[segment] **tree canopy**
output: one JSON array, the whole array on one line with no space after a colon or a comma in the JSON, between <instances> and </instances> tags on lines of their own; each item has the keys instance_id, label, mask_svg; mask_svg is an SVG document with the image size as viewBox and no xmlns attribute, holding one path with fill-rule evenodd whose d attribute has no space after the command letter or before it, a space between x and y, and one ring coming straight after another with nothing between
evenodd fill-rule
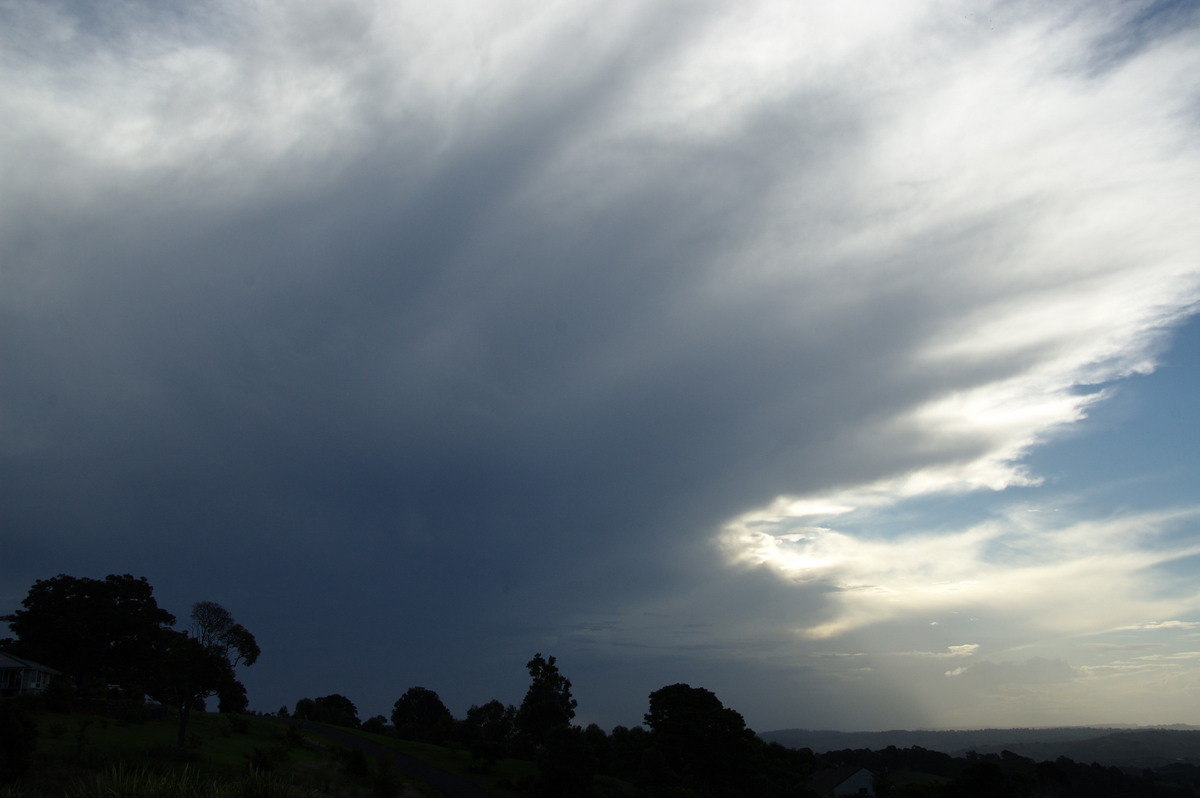
<instances>
[{"instance_id":1,"label":"tree canopy","mask_svg":"<svg viewBox=\"0 0 1200 798\"><path fill-rule=\"evenodd\" d=\"M532 682L517 713L515 722L518 735L535 747L540 746L555 731L569 728L571 721L574 717L577 704L571 693L571 682L560 673L554 656L545 658L538 652L527 665Z\"/></svg>"},{"instance_id":2,"label":"tree canopy","mask_svg":"<svg viewBox=\"0 0 1200 798\"><path fill-rule=\"evenodd\" d=\"M476 758L485 763L494 762L509 751L515 734L516 708L494 699L482 705L473 705L468 709L465 719L458 724L458 735Z\"/></svg>"},{"instance_id":3,"label":"tree canopy","mask_svg":"<svg viewBox=\"0 0 1200 798\"><path fill-rule=\"evenodd\" d=\"M181 748L185 744L187 723L191 711L206 697L227 688L235 679L228 663L218 650L204 646L200 641L184 632L172 632L162 636L157 658L158 667L148 686L149 695L164 705L176 708L179 716L178 743Z\"/></svg>"},{"instance_id":4,"label":"tree canopy","mask_svg":"<svg viewBox=\"0 0 1200 798\"><path fill-rule=\"evenodd\" d=\"M235 666L253 664L261 653L253 635L219 604L209 601L198 602L192 609L193 633L172 629L176 617L159 607L146 578L111 574L102 580L61 575L34 583L20 609L2 618L17 637L2 642L7 650L54 667L73 679L80 695L92 696L113 685L143 693L179 711L179 739L182 746L190 710L212 694L220 694L222 711L244 711L247 704L245 688L236 678Z\"/></svg>"},{"instance_id":5,"label":"tree canopy","mask_svg":"<svg viewBox=\"0 0 1200 798\"><path fill-rule=\"evenodd\" d=\"M293 716L298 719L313 721L352 728L358 728L360 724L357 708L351 700L340 694L332 694L327 696L311 699L305 698L297 702Z\"/></svg>"},{"instance_id":6,"label":"tree canopy","mask_svg":"<svg viewBox=\"0 0 1200 798\"><path fill-rule=\"evenodd\" d=\"M664 758L668 767L681 779L705 783L710 786L733 783L745 778L754 751L761 743L739 713L724 706L714 693L706 689L678 683L658 689L649 695L649 710L644 719L651 732L651 742Z\"/></svg>"},{"instance_id":7,"label":"tree canopy","mask_svg":"<svg viewBox=\"0 0 1200 798\"><path fill-rule=\"evenodd\" d=\"M82 578L61 574L50 579L37 580L22 603L23 608L0 618L7 623L17 639L5 641L5 647L18 656L24 656L60 670L74 679L79 691L85 693L110 685L145 686L152 677L156 651L161 647L163 636L175 622L175 617L158 606L151 586L145 578L128 575L108 575L104 579Z\"/></svg>"},{"instance_id":8,"label":"tree canopy","mask_svg":"<svg viewBox=\"0 0 1200 798\"><path fill-rule=\"evenodd\" d=\"M192 633L173 631L162 636L158 654L159 668L149 685L151 696L166 705L175 707L179 714L179 746L184 743L188 718L192 709L214 694L220 695L220 711L240 712L246 710L246 689L236 677L236 664L252 665L261 653L253 635L241 625L235 622L230 612L216 602L202 601L194 604L191 616L193 622Z\"/></svg>"},{"instance_id":9,"label":"tree canopy","mask_svg":"<svg viewBox=\"0 0 1200 798\"><path fill-rule=\"evenodd\" d=\"M193 623L193 634L205 648L218 653L234 668L239 664L252 665L256 662L261 652L253 635L243 626L235 621L232 615L223 606L211 601L201 601L194 605L190 616Z\"/></svg>"},{"instance_id":10,"label":"tree canopy","mask_svg":"<svg viewBox=\"0 0 1200 798\"><path fill-rule=\"evenodd\" d=\"M454 720L450 711L441 700L437 693L424 687L416 686L410 688L395 702L391 716L396 735L402 738L430 742L440 742L446 739L452 728Z\"/></svg>"}]
</instances>

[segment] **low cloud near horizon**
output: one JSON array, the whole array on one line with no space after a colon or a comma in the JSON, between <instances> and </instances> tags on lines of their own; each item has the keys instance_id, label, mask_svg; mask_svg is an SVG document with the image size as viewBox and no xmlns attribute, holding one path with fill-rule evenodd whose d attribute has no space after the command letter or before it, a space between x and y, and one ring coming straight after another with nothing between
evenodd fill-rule
<instances>
[{"instance_id":1,"label":"low cloud near horizon","mask_svg":"<svg viewBox=\"0 0 1200 798\"><path fill-rule=\"evenodd\" d=\"M1081 429L1134 378L1150 379L1200 298L1200 17L1181 3L739 3L306 3L93 4L14 1L0 11L0 423L0 609L17 604L37 577L144 573L177 616L198 599L218 600L259 636L265 655L244 677L257 710L337 691L379 714L413 684L435 689L460 716L471 703L520 701L532 653L557 654L588 722L638 724L650 691L679 680L710 688L760 730L788 726L853 728L1106 722L1197 722L1197 594L1182 565L1200 553L1194 495L1142 507L1057 491L1029 458Z\"/></svg>"}]
</instances>

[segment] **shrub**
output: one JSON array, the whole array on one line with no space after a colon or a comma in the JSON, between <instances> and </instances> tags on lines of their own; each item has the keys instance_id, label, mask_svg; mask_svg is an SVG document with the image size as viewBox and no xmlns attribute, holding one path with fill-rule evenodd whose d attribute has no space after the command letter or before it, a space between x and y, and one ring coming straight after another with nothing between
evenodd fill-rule
<instances>
[{"instance_id":1,"label":"shrub","mask_svg":"<svg viewBox=\"0 0 1200 798\"><path fill-rule=\"evenodd\" d=\"M399 789L399 781L395 772L391 756L385 756L380 759L379 768L375 776L373 787L373 793L376 798L392 798Z\"/></svg>"},{"instance_id":2,"label":"shrub","mask_svg":"<svg viewBox=\"0 0 1200 798\"><path fill-rule=\"evenodd\" d=\"M290 755L289 749L281 745L273 745L271 746L256 746L246 755L251 771L265 773L273 771L281 764L287 761Z\"/></svg>"},{"instance_id":3,"label":"shrub","mask_svg":"<svg viewBox=\"0 0 1200 798\"><path fill-rule=\"evenodd\" d=\"M286 728L285 739L288 744L294 747L303 746L306 742L306 736L301 728L296 725L290 725Z\"/></svg>"},{"instance_id":4,"label":"shrub","mask_svg":"<svg viewBox=\"0 0 1200 798\"><path fill-rule=\"evenodd\" d=\"M242 714L234 713L222 714L225 721L226 727L229 732L233 734L243 734L249 731L249 721L248 717Z\"/></svg>"},{"instance_id":5,"label":"shrub","mask_svg":"<svg viewBox=\"0 0 1200 798\"><path fill-rule=\"evenodd\" d=\"M349 748L343 750L340 757L346 773L352 778L358 779L366 777L370 775L370 768L368 760L365 753L359 748Z\"/></svg>"},{"instance_id":6,"label":"shrub","mask_svg":"<svg viewBox=\"0 0 1200 798\"><path fill-rule=\"evenodd\" d=\"M19 703L12 701L0 701L0 783L12 782L27 772L32 755L37 745L37 726L32 716Z\"/></svg>"}]
</instances>

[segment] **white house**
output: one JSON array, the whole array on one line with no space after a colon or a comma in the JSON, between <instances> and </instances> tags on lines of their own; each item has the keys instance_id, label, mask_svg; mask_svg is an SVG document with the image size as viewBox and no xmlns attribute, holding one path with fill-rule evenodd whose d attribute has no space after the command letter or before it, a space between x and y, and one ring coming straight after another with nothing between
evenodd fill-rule
<instances>
[{"instance_id":1,"label":"white house","mask_svg":"<svg viewBox=\"0 0 1200 798\"><path fill-rule=\"evenodd\" d=\"M59 671L4 653L0 651L0 696L8 696L40 692L48 686L51 677L60 675Z\"/></svg>"}]
</instances>

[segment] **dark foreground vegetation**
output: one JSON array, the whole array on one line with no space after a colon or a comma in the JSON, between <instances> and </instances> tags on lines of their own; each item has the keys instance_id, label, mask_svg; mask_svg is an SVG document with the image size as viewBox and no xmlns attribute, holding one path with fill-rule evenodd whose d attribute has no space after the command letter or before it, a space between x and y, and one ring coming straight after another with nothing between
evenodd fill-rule
<instances>
[{"instance_id":1,"label":"dark foreground vegetation","mask_svg":"<svg viewBox=\"0 0 1200 798\"><path fill-rule=\"evenodd\" d=\"M98 702L50 710L45 699L7 698L0 701L0 798L161 798L310 798L332 795L354 798L385 795L406 798L432 794L381 759L372 762L352 748L335 743L316 730L300 730L274 719L245 714L196 712L184 748L176 744L176 720L161 708L123 701ZM26 727L32 722L32 736L12 734L15 725Z\"/></svg>"},{"instance_id":2,"label":"dark foreground vegetation","mask_svg":"<svg viewBox=\"0 0 1200 798\"><path fill-rule=\"evenodd\" d=\"M815 753L764 741L710 691L685 684L670 684L650 694L642 725L611 729L577 726L571 685L554 658L536 654L527 664L530 684L519 706L491 699L456 719L432 689L412 686L397 699L390 715L361 720L351 699L338 694L303 699L269 717L250 713L235 669L258 658L253 636L218 605L204 601L193 607L190 630L173 631L174 617L158 608L146 581L127 576L86 581L64 576L37 582L20 610L3 617L17 637L0 642L0 651L39 662L56 676L33 691L9 685L11 696L0 699L0 798L143 796L280 798L447 795L453 798L569 798L777 798L827 795L838 777L853 779L853 793L902 798L1107 798L1184 798L1200 795L1200 767L1183 762L1151 771L1077 763L1064 757L1040 762L1008 752L954 756L918 747ZM218 696L220 713L204 712L205 699Z\"/></svg>"}]
</instances>

